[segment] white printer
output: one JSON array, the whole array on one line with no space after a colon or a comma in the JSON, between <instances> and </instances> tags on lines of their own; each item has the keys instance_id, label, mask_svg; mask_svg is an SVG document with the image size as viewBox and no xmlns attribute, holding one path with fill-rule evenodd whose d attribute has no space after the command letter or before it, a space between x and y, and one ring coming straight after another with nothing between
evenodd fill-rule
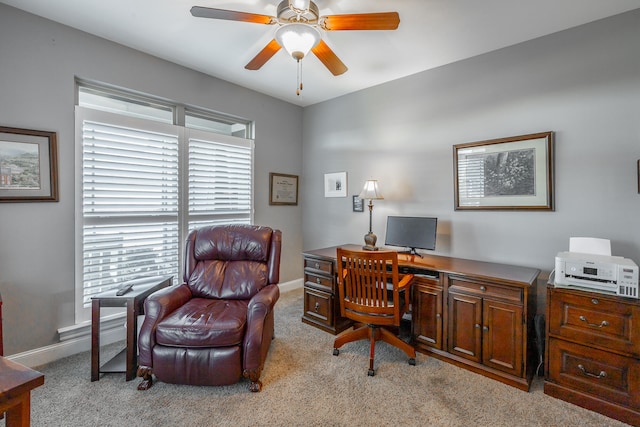
<instances>
[{"instance_id":1,"label":"white printer","mask_svg":"<svg viewBox=\"0 0 640 427\"><path fill-rule=\"evenodd\" d=\"M588 253L572 252L559 252L555 259L555 285L570 287L578 287L597 292L610 293L621 296L640 299L639 284L639 267L631 260L623 257Z\"/></svg>"}]
</instances>

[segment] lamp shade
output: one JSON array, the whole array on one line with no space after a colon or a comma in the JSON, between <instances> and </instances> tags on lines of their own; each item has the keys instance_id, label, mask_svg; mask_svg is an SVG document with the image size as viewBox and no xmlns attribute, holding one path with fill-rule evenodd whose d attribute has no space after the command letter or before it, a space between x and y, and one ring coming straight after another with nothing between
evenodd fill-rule
<instances>
[{"instance_id":1,"label":"lamp shade","mask_svg":"<svg viewBox=\"0 0 640 427\"><path fill-rule=\"evenodd\" d=\"M307 24L299 23L291 23L278 28L275 35L276 41L293 57L298 60L302 59L313 47L317 45L320 40L320 33L313 27Z\"/></svg>"},{"instance_id":2,"label":"lamp shade","mask_svg":"<svg viewBox=\"0 0 640 427\"><path fill-rule=\"evenodd\" d=\"M359 195L360 198L365 199L384 199L379 189L377 180L367 180L364 185L363 189Z\"/></svg>"}]
</instances>

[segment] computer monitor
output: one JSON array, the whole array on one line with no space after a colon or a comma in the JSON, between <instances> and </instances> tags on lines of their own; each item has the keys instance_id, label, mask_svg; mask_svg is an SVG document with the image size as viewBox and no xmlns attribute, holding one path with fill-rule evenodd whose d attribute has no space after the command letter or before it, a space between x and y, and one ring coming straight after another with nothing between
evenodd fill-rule
<instances>
[{"instance_id":1,"label":"computer monitor","mask_svg":"<svg viewBox=\"0 0 640 427\"><path fill-rule=\"evenodd\" d=\"M394 216L388 216L385 241L385 246L395 246L408 248L408 253L413 254L417 254L416 249L435 250L437 227L437 218L433 217L416 217Z\"/></svg>"}]
</instances>

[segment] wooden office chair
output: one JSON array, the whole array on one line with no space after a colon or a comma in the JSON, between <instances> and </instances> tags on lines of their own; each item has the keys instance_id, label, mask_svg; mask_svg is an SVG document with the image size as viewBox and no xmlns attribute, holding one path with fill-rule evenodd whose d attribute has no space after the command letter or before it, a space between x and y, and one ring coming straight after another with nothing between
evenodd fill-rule
<instances>
[{"instance_id":1,"label":"wooden office chair","mask_svg":"<svg viewBox=\"0 0 640 427\"><path fill-rule=\"evenodd\" d=\"M408 273L399 281L397 252L388 251L352 251L338 248L337 253L339 294L341 315L363 325L343 333L335 339L333 354L337 357L340 347L347 343L367 338L370 340L370 366L368 372L369 377L375 375L374 364L375 342L381 340L401 349L409 356L409 365L415 365L416 350L385 327L399 327L402 315L409 306L409 288L413 275Z\"/></svg>"}]
</instances>

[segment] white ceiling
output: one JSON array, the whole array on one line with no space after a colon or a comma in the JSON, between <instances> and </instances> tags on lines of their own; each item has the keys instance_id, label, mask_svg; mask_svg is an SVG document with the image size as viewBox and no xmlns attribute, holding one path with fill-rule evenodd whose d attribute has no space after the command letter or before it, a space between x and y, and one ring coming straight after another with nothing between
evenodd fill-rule
<instances>
[{"instance_id":1,"label":"white ceiling","mask_svg":"<svg viewBox=\"0 0 640 427\"><path fill-rule=\"evenodd\" d=\"M309 105L425 70L501 48L640 7L640 0L329 0L315 0L321 15L397 11L400 16L400 25L397 31L344 31L322 32L324 40L349 69L345 74L335 77L311 54L303 60L304 91L296 97L296 63L282 49L258 71L250 71L243 68L274 36L276 26L199 18L190 15L190 8L195 5L275 16L278 0L255 0L235 1L213 0L1 0L6 4L237 84L301 106Z\"/></svg>"}]
</instances>

